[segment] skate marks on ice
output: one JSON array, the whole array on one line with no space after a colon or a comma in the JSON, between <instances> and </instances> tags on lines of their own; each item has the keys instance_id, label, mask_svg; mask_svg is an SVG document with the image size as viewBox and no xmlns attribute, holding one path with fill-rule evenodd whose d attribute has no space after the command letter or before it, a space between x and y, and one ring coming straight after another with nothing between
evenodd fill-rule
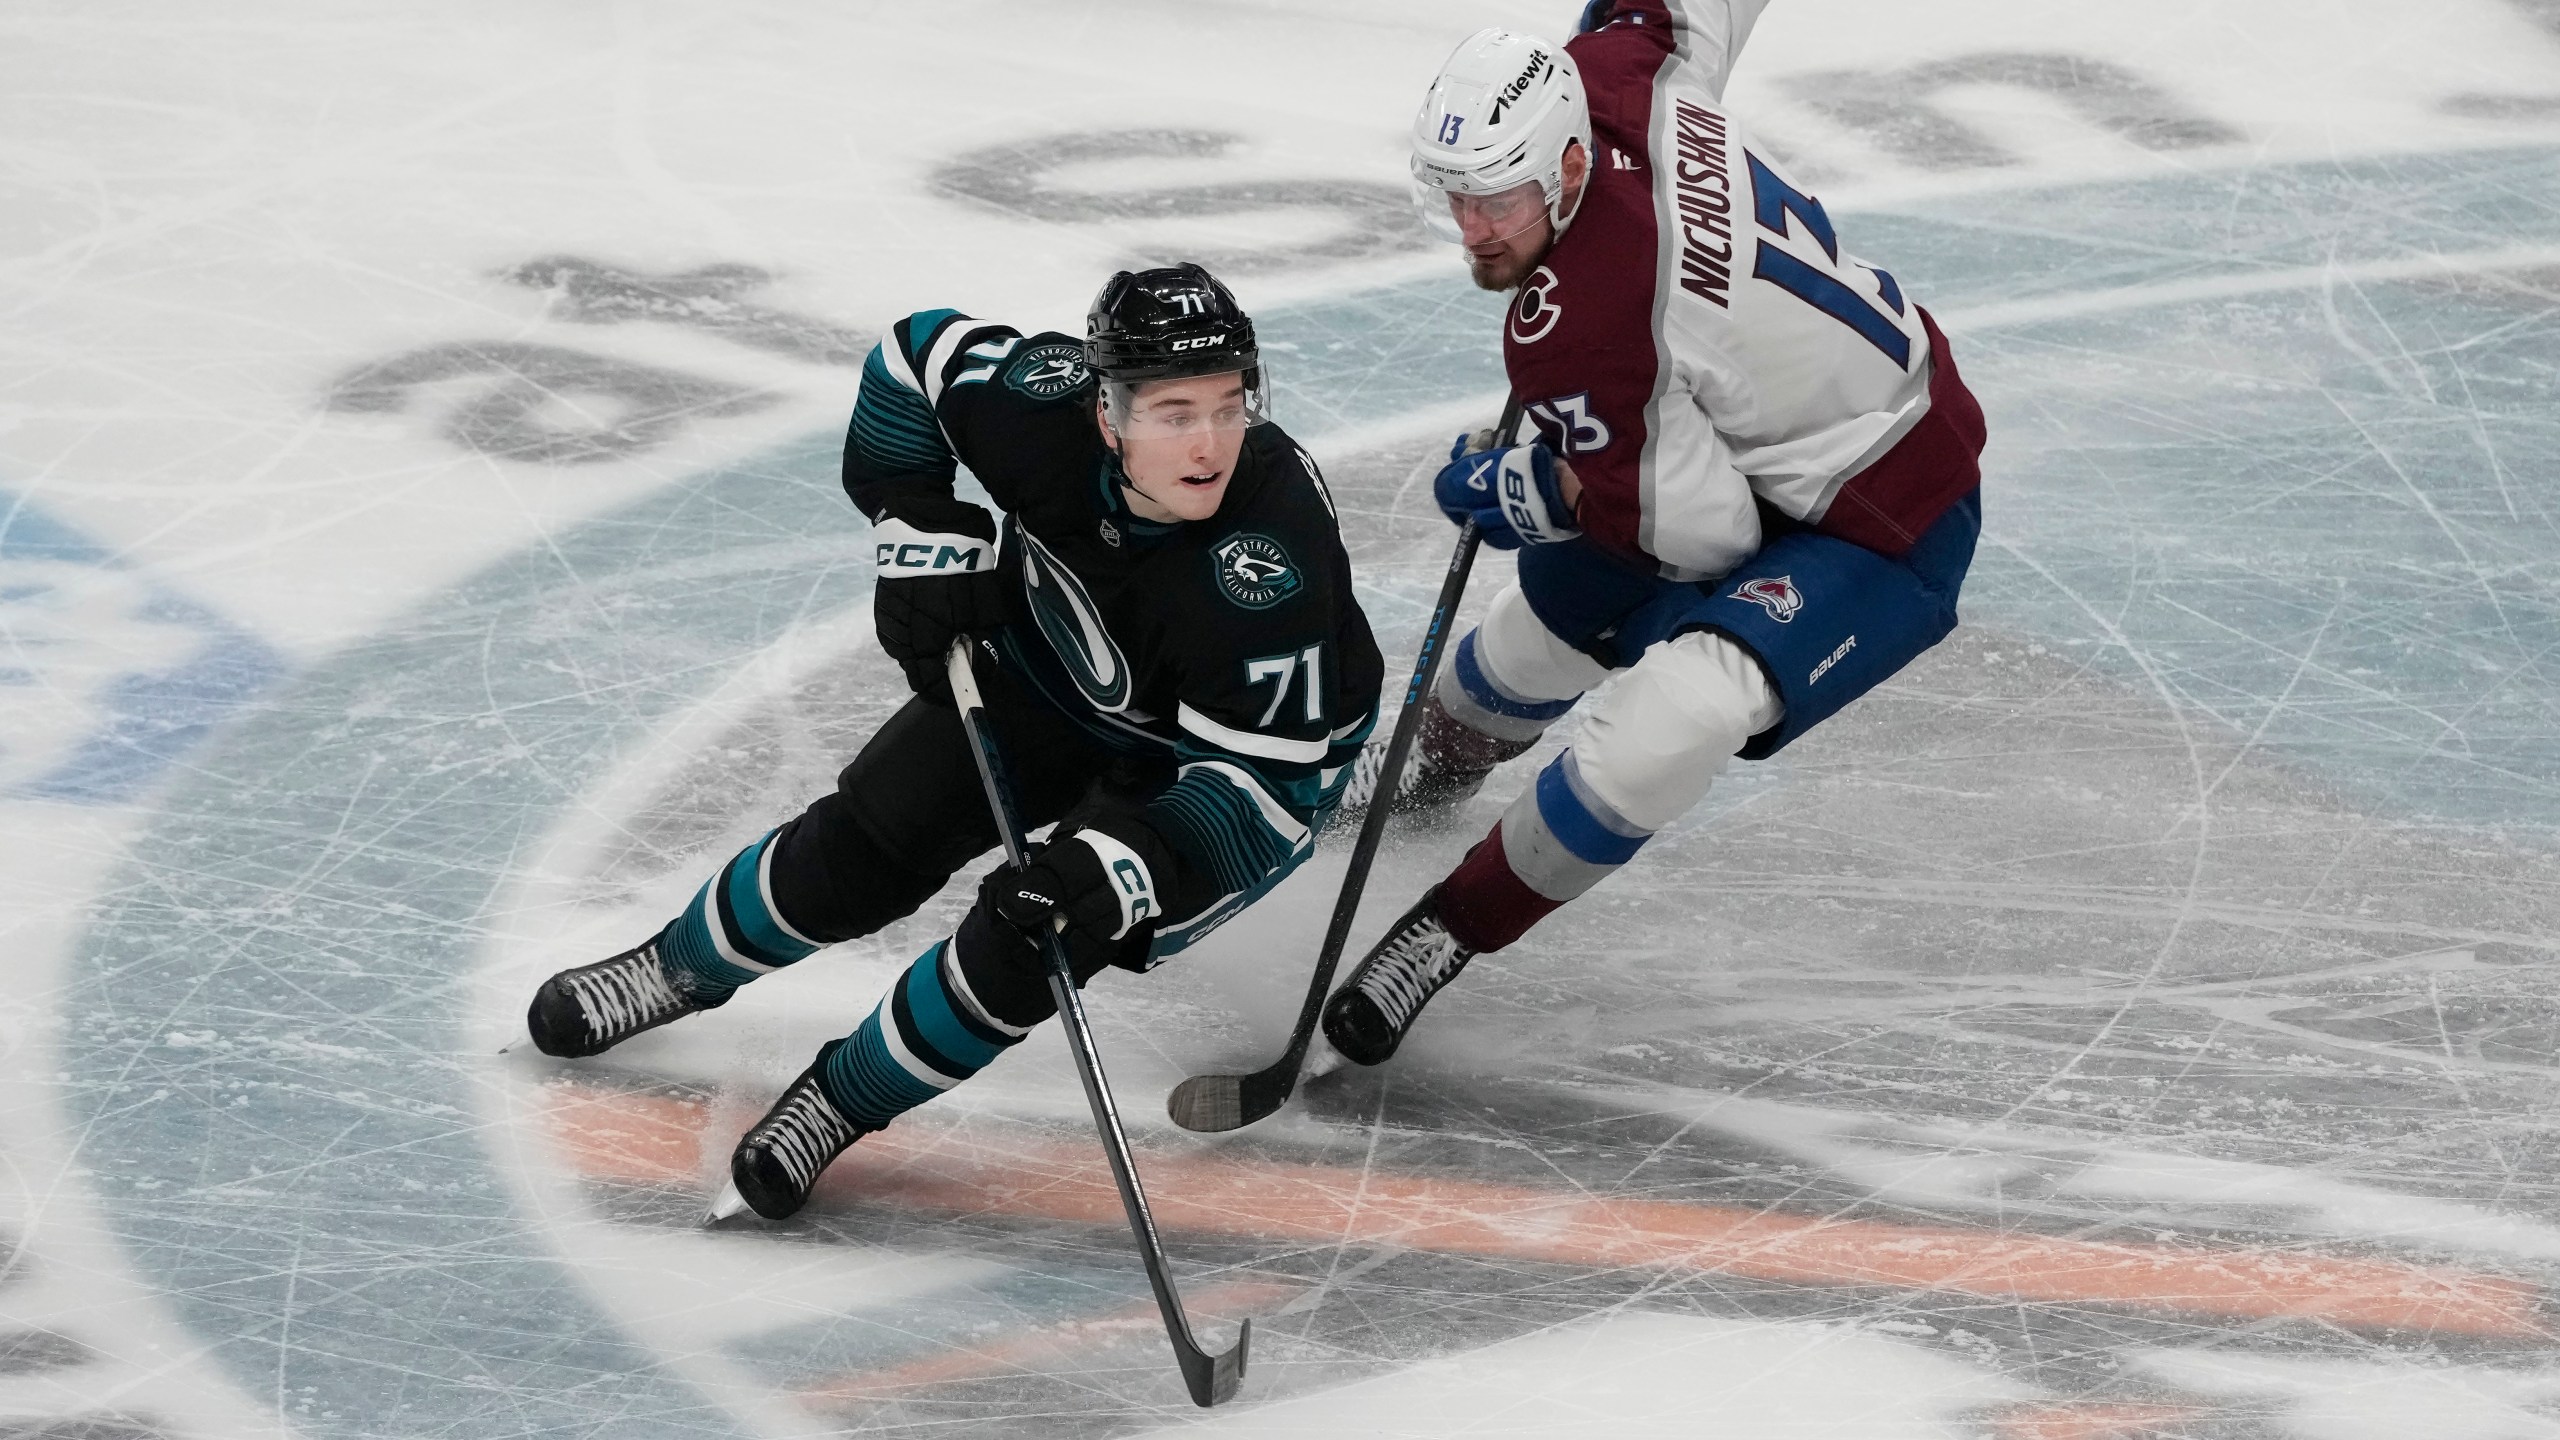
<instances>
[{"instance_id":1,"label":"skate marks on ice","mask_svg":"<svg viewBox=\"0 0 2560 1440\"><path fill-rule=\"evenodd\" d=\"M2550 1136L2529 1119L2553 1101L2560 1004L2550 989L2555 896L2549 853L2456 825L2387 820L2231 735L2206 730L2087 666L1973 628L1770 765L1731 771L1709 806L1651 844L1621 887L1594 892L1572 934L1534 932L1514 950L1478 961L1409 1040L1422 1063L1458 1075L1544 1073L1509 1056L1576 1055L1554 1078L1695 1084L1711 1075L1754 1097L1982 1122L2089 1127L2131 1143L2153 1135L2207 1141L2222 1156L2372 1178L2409 1191L2540 1214L2560 1191Z\"/></svg>"},{"instance_id":2,"label":"skate marks on ice","mask_svg":"<svg viewBox=\"0 0 2560 1440\"><path fill-rule=\"evenodd\" d=\"M95 1436L97 1440L168 1440L151 1402L137 1403L136 1390L148 1387L149 1376L133 1363L106 1355L78 1337L93 1317L79 1277L26 1252L14 1231L0 1234L0 1304L9 1319L0 1326L0 1414L48 1417L54 1434ZM38 1434L36 1429L16 1429L0 1433Z\"/></svg>"},{"instance_id":3,"label":"skate marks on ice","mask_svg":"<svg viewBox=\"0 0 2560 1440\"><path fill-rule=\"evenodd\" d=\"M2012 1401L1973 1418L1987 1426L2166 1410L2197 1419L2229 1410L2122 1371L2125 1358L2229 1354L2236 1343L2270 1376L2360 1342L2380 1354L2452 1346L2478 1371L2484 1358L2533 1361L2551 1342L2536 1286L2462 1266L2351 1259L2218 1237L2096 1240L2009 1227L1869 1222L1706 1200L1606 1198L1553 1172L1523 1173L1522 1144L1442 1129L1334 1134L1328 1155L1306 1135L1244 1155L1162 1134L1146 1157L1168 1233L1209 1314L1259 1313L1268 1334L1254 1404L1357 1416L1355 1396L1405 1397L1452 1368L1481 1371L1479 1346L1626 1318L1726 1319L1737 1329L1795 1332L1795 1340L1901 1337ZM1141 1287L1081 1243L1109 1235L1115 1198L1073 1128L981 1113L906 1124L857 1146L789 1236L843 1245L929 1246L1012 1263L1013 1276L890 1304L870 1298L814 1331L741 1344L806 1406L841 1414L865 1432L918 1425L917 1405L944 1419L1073 1411L1081 1427L1109 1434L1169 1407ZM752 1113L712 1129L699 1099L601 1088L593 1080L551 1088L548 1125L573 1167L595 1184L597 1208L637 1226L682 1224L702 1175ZM1529 1374L1492 1389L1508 1405L1552 1380ZM1555 1154L1606 1154L1586 1140Z\"/></svg>"},{"instance_id":4,"label":"skate marks on ice","mask_svg":"<svg viewBox=\"0 0 2560 1440\"><path fill-rule=\"evenodd\" d=\"M737 1434L740 1421L601 1308L491 1157L505 1139L478 1116L495 1038L466 1025L489 901L540 838L600 780L614 751L807 622L858 606L869 584L825 444L793 449L658 495L481 572L377 639L353 646L275 689L255 719L202 746L165 798L143 867L109 892L62 1000L65 1104L82 1125L100 1222L248 1393L273 1397L305 1435L515 1433L587 1426L608 1415L618 1436Z\"/></svg>"},{"instance_id":5,"label":"skate marks on ice","mask_svg":"<svg viewBox=\"0 0 2560 1440\"><path fill-rule=\"evenodd\" d=\"M1605 1268L1661 1267L1811 1286L1862 1287L2244 1320L2305 1321L2347 1329L2534 1342L2551 1340L2536 1287L2516 1279L2447 1266L2174 1243L2160 1238L2097 1240L1785 1212L1777 1208L1610 1196L1573 1185L1487 1181L1482 1160L1465 1175L1435 1172L1428 1150L1409 1145L1410 1174L1283 1157L1285 1150L1233 1156L1159 1148L1151 1165L1168 1197L1160 1220L1170 1232L1265 1241L1265 1249L1360 1244L1427 1253ZM1078 1146L1047 1140L998 1114L964 1125L907 1125L869 1138L821 1184L827 1202L988 1220L1015 1217L1106 1225L1114 1198ZM612 1094L561 1082L547 1088L550 1124L579 1174L621 1184L693 1184L735 1138L709 1127L710 1107L680 1095ZM2145 1157L2107 1161L2130 1169Z\"/></svg>"},{"instance_id":6,"label":"skate marks on ice","mask_svg":"<svg viewBox=\"0 0 2560 1440\"><path fill-rule=\"evenodd\" d=\"M1379 1328L1373 1283L1506 1307L1522 1265L1590 1315L1683 1294L1670 1280L1621 1286L1629 1272L1704 1273L1719 1305L1776 1324L1804 1311L1805 1289L1848 1298L1811 1314L1916 1328L1911 1345L1975 1348L2042 1387L2009 1415L2019 1426L2233 1416L2213 1400L2113 1374L2125 1355L2182 1354L2199 1343L2269 1348L2280 1357L2417 1344L2525 1356L2547 1345L2539 1286L2501 1266L2554 1257L2550 1233L2476 1205L2430 1200L2316 1170L2143 1149L2125 1137L2242 1136L2183 1119L2178 1106L2229 1092L2232 1066L2143 1023L2125 1048L2160 1063L2071 1086L2025 1114L2070 1128L1960 1129L1839 1107L1835 1077L1775 1055L1791 1016L1819 1017L1814 1045L1872 1026L1874 1051L1834 1058L1838 1073L1871 1081L1858 1102L1925 1114L1962 1113L1981 1073L2021 1068L2050 1083L2054 1066L2032 1052L1937 1063L1939 1090L1916 1094L1893 1046L1944 1043L1949 983L1970 988L1960 1008L2087 1006L2125 980L2091 985L2080 956L2130 949L2123 933L2083 935L2014 972L1965 973L1975 960L1948 941L1953 978L1881 952L1846 976L1833 950L1751 971L1711 944L1673 945L1682 973L1628 988L1627 962L1648 947L1603 934L1591 952L1534 955L1532 946L1481 962L1374 1093L1356 1076L1310 1090L1320 1116L1267 1148L1189 1153L1159 1132L1146 1161L1180 1264L1205 1276L1219 1322L1279 1308L1295 1327L1286 1363L1257 1368L1260 1404L1427 1360L1520 1331L1479 1325L1384 1353L1336 1338L1347 1307ZM1967 637L1906 685L1904 708L1826 758L1809 743L1773 773L1721 793L1732 810L1656 843L1670 875L1630 875L1683 913L1631 924L1657 950L1705 918L1716 929L1791 938L1736 906L1824 912L1805 928L1897 942L1914 901L2138 928L2183 914L2198 943L2237 926L2243 945L2325 921L2360 947L2341 960L2332 937L2304 934L2316 963L2263 978L2254 969L2151 985L2149 1002L2201 1006L2199 1024L2283 1014L2287 1026L2321 1035L2323 1000L2340 996L2348 1048L2370 1065L2409 1058L2357 1032L2376 1017L2529 973L2477 957L2521 942L2492 916L2454 927L2144 892L2119 860L2145 844L2177 851L2185 813L2173 805L2107 821L2055 808L2128 793L2180 794L2148 767L2193 765L2176 721L2106 677L2005 637ZM790 1377L800 1396L863 1427L897 1427L896 1406L964 1402L990 1421L1076 1398L1085 1422L1110 1430L1169 1403L1134 1272L1114 1254L1115 1204L1072 1111L1044 1114L1036 1075L991 1073L969 1092L987 1112L948 1128L930 1115L865 1142L827 1184L812 1223L833 1237L929 1248L960 1243L1033 1285L1075 1255L1095 1276L1062 1315L1015 1299L961 1340L928 1322L943 1300L919 1300L907 1317L850 1311ZM728 1141L825 1037L843 1028L915 948L948 924L918 925L905 942L834 955L742 995L737 1008L633 1044L635 1095L556 1094L546 1103L570 1169L604 1188L599 1210L671 1224L670 1209L689 1214L719 1172ZM544 847L564 892L627 908L626 929L681 903L581 882L585 868L628 868L623 838L708 796L784 793L735 738L787 729L766 708L825 710L784 666L638 748L702 779L635 778L594 788L575 823L592 837ZM2235 752L2205 754L2256 828L2293 835L2371 825L2291 774ZM1174 968L1104 999L1107 1040L1185 1029L1214 1007ZM1938 866L1971 875L1984 860L1922 833L1950 820L1946 797L1982 800L2007 875L1989 884L1943 884L1906 853L1934 842ZM1751 857L1846 856L1842 835L1870 837L1877 874L1728 867L1703 881L1676 871L1752 826ZM2105 882L2066 868L2045 874L2013 847L2034 833L2020 815L2081 838ZM1756 1095L1793 1092L1810 1077L1821 1106L1692 1091L1629 1078L1730 1073ZM1375 502L1409 463L1401 454L1337 467L1346 506ZM1588 1099L1557 1118L1553 1099L1518 1091L1516 1076L1552 1070ZM1950 705L2011 721L2041 749L1945 723ZM2129 1085L2159 1113L2126 1126L2105 1105L2076 1105ZM1771 837L1752 806L1783 796L1808 833ZM1994 1345L1974 1302L2035 1309ZM1952 735L1984 774L1953 781L1932 738ZM1513 956L1532 954L1527 982L1569 987L1580 1010L1535 990L1521 1003ZM2263 892L2273 870L2240 871L2219 853L2203 864L2231 884ZM2390 853L2295 858L2362 877ZM723 854L764 822L736 818L701 847ZM755 1025L744 1067L712 1027ZM660 852L665 884L695 879L680 855ZM2446 1102L2420 1091L2405 1103L2415 1117L2441 1116ZM538 977L538 952L506 990L514 1000ZM1496 1075L1445 1056L1504 1058ZM2053 1022L2068 1034L2098 1028L2073 1014ZM1758 1045L1769 1060L1736 1062L1734 1046ZM1345 1244L1369 1253L1348 1269L1335 1257ZM1383 1255L1399 1263L1383 1281L1366 1279ZM1326 1256L1327 1279L1291 1261ZM1870 807L1918 808L1884 823Z\"/></svg>"},{"instance_id":7,"label":"skate marks on ice","mask_svg":"<svg viewBox=\"0 0 2560 1440\"><path fill-rule=\"evenodd\" d=\"M2477 1277L2488 1309L2548 1290L2547 1262L2414 1221L2395 1238L2341 1237L2353 1194L2437 1201L2488 1227L2551 1209L2546 1034L2550 857L2472 826L2542 799L2543 676L2466 657L2535 656L2544 576L2522 549L2543 519L2524 487L2496 525L2435 499L2449 558L2395 559L2413 488L2369 481L2486 434L2501 462L2535 454L2521 383L2546 335L2531 309L2403 362L2423 305L2379 326L2255 331L2252 309L2099 336L2155 348L2110 380L2095 342L2047 331L1959 338L1980 388L2029 400L1994 423L2032 468L2003 470L1968 630L1903 681L1766 767L1744 767L1626 878L1576 907L1578 928L1478 963L1389 1070L1328 1076L1299 1111L1221 1148L1141 1136L1185 1180L1269 1172L1385 1181L1422 1205L1636 1203L1936 1246L1940 1236L2236 1257L2317 1277L2335 1262ZM1114 1329L1145 1294L1115 1226L1021 1207L980 1214L836 1193L804 1223L735 1240L691 1232L723 1142L965 899L749 994L577 1078L704 1117L652 1172L591 1176L551 1128L552 1074L487 1058L487 1020L521 935L661 914L701 865L799 803L887 677L817 665L706 708L758 653L847 626L869 582L827 437L648 499L485 572L300 678L194 754L76 961L63 1020L66 1104L83 1126L99 1219L221 1364L310 1435L504 1433L608 1424L617 1436L977 1424L1110 1435L1167 1423L1183 1402L1151 1331ZM1251 1312L1269 1334L1244 1404L1275 1409L1332 1388L1425 1385L1470 1350L1591 1333L1672 1345L1645 1323L1778 1329L1814 1356L1863 1339L2017 1389L1966 1413L2020 1436L2176 1427L2199 1436L2289 1432L2331 1364L2475 1394L2481 1435L2500 1404L2534 1407L2549 1344L2440 1326L2261 1317L1842 1277L1786 1278L1647 1255L1624 1261L1202 1226L1172 1239L1214 1325ZM1922 217L1895 217L1948 307L2398 253L2315 204L2398 182L2383 168L2251 178L2282 213L2231 208L2243 259L2163 247L2158 191L2080 195L2109 236L2085 240ZM1890 1191L1873 1156L1813 1157L1668 1113L1618 1114L1646 1086L1864 1117L1840 1144L1963 1147L1928 1126L2316 1175L2327 1198L2095 1193L1998 1169L2002 1209ZM1340 432L1481 388L1487 329L1471 295L1413 288L1295 319L1313 410ZM1427 445L1333 468L1387 649L1408 646L1446 540L1409 479ZM1104 1046L1133 1097L1232 1054L1216 970L1241 954L1100 988ZM998 1150L1097 1179L1058 1056L1023 1048L900 1146L984 1128ZM2479 200L2528 164L2513 158L2415 164L2396 172L2496 248L2545 242L2534 210ZM2230 368L2264 371L2269 350L2353 359L2283 386L2225 385L2167 352L2178 335L2275 337ZM567 880L588 898L538 915L514 897L582 806L617 837ZM2282 421L2285 512L2212 481ZM809 1381L870 1397L813 1410L741 1375L798 1344ZM790 1345L717 1297L787 1287L803 1262L840 1278L792 1292ZM1454 854L1455 840L1410 845L1372 892L1389 910ZM2164 512L2214 539L2125 557L2102 539L2163 530ZM2389 603L2332 614L2341 548ZM2501 508L2494 465L2415 488ZM2404 444L2376 448L2368 404L2403 405ZM2068 364L2104 400L2075 406L2038 376ZM671 735L656 779L632 779L630 753ZM2350 316L2315 290L2279 318ZM923 1337L900 1356L865 1347L883 1326ZM2156 379L2193 377L2164 411Z\"/></svg>"},{"instance_id":8,"label":"skate marks on ice","mask_svg":"<svg viewBox=\"0 0 2560 1440\"><path fill-rule=\"evenodd\" d=\"M129 568L104 547L20 496L0 492L0 706L8 719L0 746L0 795L107 805L131 799L185 751L249 702L282 669L282 658L256 636Z\"/></svg>"}]
</instances>

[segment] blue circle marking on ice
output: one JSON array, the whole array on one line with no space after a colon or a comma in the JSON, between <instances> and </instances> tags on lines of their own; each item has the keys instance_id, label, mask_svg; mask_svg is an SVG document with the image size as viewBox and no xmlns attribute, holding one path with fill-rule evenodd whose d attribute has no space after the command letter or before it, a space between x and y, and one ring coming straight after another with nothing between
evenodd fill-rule
<instances>
[{"instance_id":1,"label":"blue circle marking on ice","mask_svg":"<svg viewBox=\"0 0 2560 1440\"><path fill-rule=\"evenodd\" d=\"M59 1053L102 1223L225 1367L308 1435L591 1434L602 1411L617 1437L736 1435L738 1424L588 1303L495 1169L474 1120L463 983L482 941L481 916L516 859L633 739L799 621L860 600L870 572L827 435L673 487L493 565L274 691L253 714L196 751L100 905L67 978ZM1852 233L1954 322L1965 367L1994 412L1992 534L1965 600L1974 617L2053 639L2407 811L2496 821L2550 806L2560 685L2537 665L2560 633L2548 565L2554 516L2508 477L2553 468L2540 414L2560 334L2479 287L2352 268L2413 262L2457 232L2480 253L2560 243L2551 151L2504 150L2002 195L1855 218ZM1404 285L1271 317L1293 353L1282 409L1313 434L1496 389L1494 310L1452 285ZM2144 287L2159 304L2119 312L2071 298ZM2270 357L2300 357L2288 383L2235 384ZM1978 309L2004 328L1961 326Z\"/></svg>"}]
</instances>

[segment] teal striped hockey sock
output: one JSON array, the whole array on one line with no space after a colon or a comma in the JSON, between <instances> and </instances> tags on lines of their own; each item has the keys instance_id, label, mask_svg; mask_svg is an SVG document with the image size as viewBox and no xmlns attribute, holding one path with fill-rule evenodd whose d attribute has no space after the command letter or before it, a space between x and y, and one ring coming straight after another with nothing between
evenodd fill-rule
<instances>
[{"instance_id":1,"label":"teal striped hockey sock","mask_svg":"<svg viewBox=\"0 0 2560 1440\"><path fill-rule=\"evenodd\" d=\"M977 1073L1028 1032L990 1019L969 993L958 966L954 940L945 940L920 954L848 1040L836 1048L818 1078L829 1101L854 1124L873 1130Z\"/></svg>"},{"instance_id":2,"label":"teal striped hockey sock","mask_svg":"<svg viewBox=\"0 0 2560 1440\"><path fill-rule=\"evenodd\" d=\"M744 849L706 883L686 909L663 929L657 941L662 960L684 977L699 998L714 1004L750 980L806 958L821 946L792 928L774 908L770 885L770 850L777 832L770 832Z\"/></svg>"}]
</instances>

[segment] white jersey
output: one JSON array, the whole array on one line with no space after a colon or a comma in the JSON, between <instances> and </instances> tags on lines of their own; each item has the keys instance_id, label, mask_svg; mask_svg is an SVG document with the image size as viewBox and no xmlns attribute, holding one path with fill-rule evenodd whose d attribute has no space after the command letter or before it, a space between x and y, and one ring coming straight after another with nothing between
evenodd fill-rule
<instances>
[{"instance_id":1,"label":"white jersey","mask_svg":"<svg viewBox=\"0 0 2560 1440\"><path fill-rule=\"evenodd\" d=\"M1571 224L1515 298L1504 345L1514 391L1550 443L1569 457L1585 487L1579 523L1595 540L1688 580L1721 576L1763 544L1762 507L1886 553L1898 553L1978 480L1979 412L1937 355L1944 342L1890 274L1843 251L1830 217L1722 108L1724 82L1765 0L1620 0L1568 46L1590 98L1595 152L1589 184ZM1971 444L1959 433L1898 453L1953 388L1970 420Z\"/></svg>"}]
</instances>

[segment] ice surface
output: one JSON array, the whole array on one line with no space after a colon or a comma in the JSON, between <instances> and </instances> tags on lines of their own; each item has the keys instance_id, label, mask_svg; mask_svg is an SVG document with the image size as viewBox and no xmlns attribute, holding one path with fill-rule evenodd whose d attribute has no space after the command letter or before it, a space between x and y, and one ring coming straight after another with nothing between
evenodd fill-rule
<instances>
[{"instance_id":1,"label":"ice surface","mask_svg":"<svg viewBox=\"0 0 2560 1440\"><path fill-rule=\"evenodd\" d=\"M1270 339L1283 419L1323 458L1390 665L1409 657L1450 543L1422 484L1446 434L1499 404L1493 307L1399 225L1399 136L1416 79L1468 28L1563 21L1527 4L617 12L25 9L0 24L0 489L0 912L12 953L0 1040L0 1437L1612 1434L2520 1440L2560 1435L2560 1146L2554 1143L2560 647L2560 25L2542 3L1950 6L1779 0L1733 90L1820 182L1848 242L1935 311L1992 419L1986 535L1954 638L1772 763L1739 767L1631 869L1445 993L1391 1067L1322 1074L1279 1117L1225 1138L1174 1130L1159 1099L1185 1073L1263 1064L1285 1033L1343 861L1335 848L1180 965L1096 982L1091 1007L1195 1321L1213 1346L1254 1317L1254 1363L1234 1404L1203 1416L1183 1398L1061 1046L1050 1033L853 1153L790 1225L701 1230L730 1138L961 909L965 891L591 1063L501 1054L539 977L647 934L728 853L814 796L903 693L870 639L862 526L835 483L838 431L866 337L927 304L1068 325L1110 265L1182 249L1221 257ZM1387 850L1356 936L1371 935L1477 835L1545 750L1504 771L1460 827Z\"/></svg>"}]
</instances>

